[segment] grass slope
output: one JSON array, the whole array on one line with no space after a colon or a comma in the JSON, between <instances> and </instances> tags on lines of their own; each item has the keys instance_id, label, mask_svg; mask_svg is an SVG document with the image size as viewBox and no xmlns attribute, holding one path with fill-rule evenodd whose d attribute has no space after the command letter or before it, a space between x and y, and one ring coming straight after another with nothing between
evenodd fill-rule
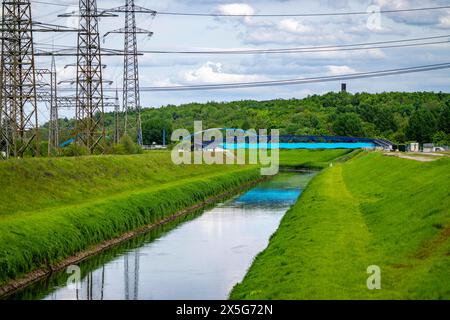
<instances>
[{"instance_id":1,"label":"grass slope","mask_svg":"<svg viewBox=\"0 0 450 320\"><path fill-rule=\"evenodd\" d=\"M178 180L204 176L218 171L218 166L173 165L170 156L170 152L153 152L148 154L127 156L97 156L77 158L47 158L0 161L0 217L25 211L33 211L108 197L114 194L155 187ZM230 172L236 169L231 166L221 166L220 171L225 172Z\"/></svg>"},{"instance_id":2,"label":"grass slope","mask_svg":"<svg viewBox=\"0 0 450 320\"><path fill-rule=\"evenodd\" d=\"M326 149L322 150L280 150L280 165L284 167L299 168L321 169L327 167L330 162L338 158L355 153L361 150L343 149Z\"/></svg>"},{"instance_id":3,"label":"grass slope","mask_svg":"<svg viewBox=\"0 0 450 320\"><path fill-rule=\"evenodd\" d=\"M124 156L98 156L77 158L39 159L25 159L0 162L0 219L0 285L8 281L33 270L57 263L74 254L91 246L118 236L126 232L158 221L178 211L203 201L210 197L259 178L259 169L255 167L231 165L222 166L206 165L189 165L177 166L171 163L170 152L153 152L142 155ZM324 164L339 156L346 155L351 151L345 150L331 150L319 151L297 150L299 151L281 151L281 162L288 160L291 165L299 166Z\"/></svg>"},{"instance_id":4,"label":"grass slope","mask_svg":"<svg viewBox=\"0 0 450 320\"><path fill-rule=\"evenodd\" d=\"M361 154L351 161L327 169L317 176L302 195L299 201L285 216L278 231L271 238L268 248L257 257L244 280L234 288L230 296L233 299L450 299L450 159L427 163L383 156L377 153ZM378 265L381 269L381 290L367 290L367 267L371 265Z\"/></svg>"},{"instance_id":5,"label":"grass slope","mask_svg":"<svg viewBox=\"0 0 450 320\"><path fill-rule=\"evenodd\" d=\"M1 193L2 209L0 219L0 285L8 281L33 270L57 263L70 256L91 246L118 236L128 231L157 222L185 208L199 203L211 197L238 187L260 177L260 168L249 166L175 166L170 160L170 153L154 153L146 155L126 156L90 157L75 159L28 159L1 163L0 176L9 178L0 183L7 190Z\"/></svg>"}]
</instances>

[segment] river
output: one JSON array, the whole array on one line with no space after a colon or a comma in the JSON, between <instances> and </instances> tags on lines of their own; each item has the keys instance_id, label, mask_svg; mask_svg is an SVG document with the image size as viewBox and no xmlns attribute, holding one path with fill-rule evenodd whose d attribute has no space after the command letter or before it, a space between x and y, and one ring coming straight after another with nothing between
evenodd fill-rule
<instances>
[{"instance_id":1,"label":"river","mask_svg":"<svg viewBox=\"0 0 450 320\"><path fill-rule=\"evenodd\" d=\"M86 260L77 266L81 272L81 278L77 286L67 284L70 275L64 271L36 283L8 298L13 299L83 300L133 300L165 299L172 300L184 299L195 300L209 300L226 299L234 285L242 280L256 255L266 248L270 237L277 229L281 219L294 203L315 173L281 173L269 181L261 183L249 191L209 208L182 218Z\"/></svg>"}]
</instances>

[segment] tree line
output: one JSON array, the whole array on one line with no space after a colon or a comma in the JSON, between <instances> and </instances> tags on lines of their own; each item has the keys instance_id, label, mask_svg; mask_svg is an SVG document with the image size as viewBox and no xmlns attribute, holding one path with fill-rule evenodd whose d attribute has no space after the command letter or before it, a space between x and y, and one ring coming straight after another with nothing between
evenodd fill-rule
<instances>
[{"instance_id":1,"label":"tree line","mask_svg":"<svg viewBox=\"0 0 450 320\"><path fill-rule=\"evenodd\" d=\"M432 143L439 145L450 145L450 94L445 93L421 92L408 93L402 92L394 92L373 94L367 93L331 93L321 95L312 95L302 99L281 99L265 101L246 100L230 102L191 103L178 106L170 105L159 108L144 108L141 113L144 144L162 144L164 131L168 142L174 129L184 128L192 132L194 120L202 120L205 128L223 128L221 127L248 129L279 129L281 134L304 135L330 135L381 138L400 144L411 142ZM61 140L68 139L73 135L74 120L60 118ZM114 130L114 113L106 113L105 118L108 140L112 138ZM42 129L44 141L47 126Z\"/></svg>"},{"instance_id":2,"label":"tree line","mask_svg":"<svg viewBox=\"0 0 450 320\"><path fill-rule=\"evenodd\" d=\"M433 142L440 145L450 145L450 94L425 92L407 93L392 92L376 94L362 93L353 94L347 93L329 93L322 95L313 95L303 99L259 101L248 100L223 103L218 102L192 103L179 106L170 105L160 108L144 109L142 113L144 144L161 143L163 128L169 136L174 128L185 128L192 131L194 120L202 120L205 128L223 127L247 129L280 129L281 134L306 135L330 135L377 138L383 138L399 144L415 141L422 143Z\"/></svg>"}]
</instances>

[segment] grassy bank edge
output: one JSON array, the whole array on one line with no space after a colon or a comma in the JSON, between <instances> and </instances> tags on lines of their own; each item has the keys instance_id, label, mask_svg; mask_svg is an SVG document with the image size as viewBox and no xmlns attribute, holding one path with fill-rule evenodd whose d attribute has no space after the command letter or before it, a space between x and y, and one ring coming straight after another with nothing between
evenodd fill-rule
<instances>
[{"instance_id":1,"label":"grassy bank edge","mask_svg":"<svg viewBox=\"0 0 450 320\"><path fill-rule=\"evenodd\" d=\"M321 170L327 168L331 163L340 162L345 162L364 151L361 149L335 149L331 150L327 149L311 150L305 149L307 150L288 150L280 154L280 167L284 169L301 170Z\"/></svg>"},{"instance_id":2,"label":"grassy bank edge","mask_svg":"<svg viewBox=\"0 0 450 320\"><path fill-rule=\"evenodd\" d=\"M188 213L210 203L245 189L261 180L259 168L245 168L234 172L216 175L149 192L142 191L106 200L102 203L88 204L51 210L47 213L34 216L22 217L5 222L0 225L0 267L0 296L24 286L66 266L74 263L145 232L154 227Z\"/></svg>"},{"instance_id":3,"label":"grassy bank edge","mask_svg":"<svg viewBox=\"0 0 450 320\"><path fill-rule=\"evenodd\" d=\"M375 241L374 224L366 226L366 219L378 219L367 216L377 208L371 204L382 203L384 198L379 194L374 195L365 193L375 184L385 183L379 168L374 168L372 174L362 182L371 185L363 191L359 189L345 190L334 195L334 199L324 199L323 192L316 193L318 186L323 190L336 190L336 181L343 185L345 179L360 179L362 170L355 176L354 170L356 163L368 165L375 159L385 163L395 161L396 172L410 172L411 179L399 180L398 190L407 189L411 196L418 197L418 193L425 194L436 177L441 185L445 185L445 159L430 163L422 163L411 160L391 159L375 152L369 153L361 152L351 161L322 171L312 180L297 202L285 216L280 224L284 228L282 232L278 230L273 234L267 247L254 260L243 280L235 285L231 291L228 298L232 300L249 299L429 299L448 299L449 293L444 271L448 269L449 263L450 245L448 241L449 225L441 221L439 217L432 218L438 211L435 206L419 215L417 219L428 219L420 229L408 219L409 237L406 243L410 244L412 238L415 242L410 251L400 254L400 250L405 248L399 241L391 241L392 245L389 249L388 254L379 252L385 236L381 235ZM365 251L369 245L370 256L350 254L352 260L357 260L357 270L349 270L347 265L345 271L329 277L334 270L343 270L336 267L349 259L334 246L336 238L332 239L325 243L330 250L318 249L316 243L323 245L310 235L312 222L323 225L325 232L331 232L334 224L315 212L308 211L311 205L310 200L314 201L320 210L327 210L326 205L339 202L343 212L352 212L340 217L336 215L329 216L342 222L344 217L351 226L338 241L348 241L348 244L341 246L345 250L350 245ZM382 266L384 274L383 291L367 291L365 268L375 261ZM305 291L296 290L292 284L301 276L310 281L303 284ZM303 247L280 245L280 238L289 241L303 241ZM286 234L286 229L301 222L303 227L295 234ZM419 184L420 188L415 188L412 182L417 176L428 180L427 184ZM297 265L295 269L284 267L291 264L285 256L295 257ZM424 172L424 168L440 168L440 175ZM326 265L332 261L337 263L328 270L319 266ZM418 207L404 200L405 206L409 206L412 212ZM423 235L428 232L430 237L414 238L419 231ZM294 208L301 209L302 215L293 215ZM440 199L445 199L445 186L440 192ZM340 179L330 183L331 173ZM317 263L321 258L319 252L324 252L322 264ZM282 277L275 277L272 273L276 270ZM341 173L344 167L347 169L345 178ZM389 220L384 225L396 225ZM352 198L340 202L341 197ZM432 283L427 287L420 287L428 282ZM308 264L310 260L315 260L315 265ZM441 206L442 219L446 220ZM392 286L401 282L403 286ZM267 271L265 275L261 273L263 269ZM307 272L313 275L308 278ZM305 255L305 247L309 250ZM358 273L358 277L350 276ZM366 215L362 215L363 209Z\"/></svg>"}]
</instances>

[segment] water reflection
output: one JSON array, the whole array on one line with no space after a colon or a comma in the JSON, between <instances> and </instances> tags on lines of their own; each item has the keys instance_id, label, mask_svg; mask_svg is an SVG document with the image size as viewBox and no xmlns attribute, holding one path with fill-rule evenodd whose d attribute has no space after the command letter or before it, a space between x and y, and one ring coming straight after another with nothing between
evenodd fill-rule
<instances>
[{"instance_id":1,"label":"water reflection","mask_svg":"<svg viewBox=\"0 0 450 320\"><path fill-rule=\"evenodd\" d=\"M248 192L216 206L192 217L186 217L184 223L174 223L153 231L143 237L134 239L120 247L107 251L80 264L82 279L78 290L72 290L66 284L68 275L64 273L57 274L28 288L10 299L91 300L112 299L116 300L161 299L226 299L233 286L242 279L255 256L266 247L270 236L276 229L283 215L296 200L313 174L282 173L271 181L262 183Z\"/></svg>"}]
</instances>

